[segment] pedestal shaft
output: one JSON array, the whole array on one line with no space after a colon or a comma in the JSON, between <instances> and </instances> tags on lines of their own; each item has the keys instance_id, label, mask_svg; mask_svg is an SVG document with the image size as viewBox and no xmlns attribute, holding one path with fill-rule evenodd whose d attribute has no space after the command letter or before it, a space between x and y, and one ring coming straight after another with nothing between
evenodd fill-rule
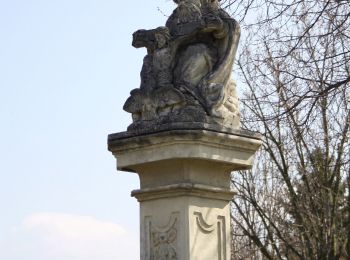
<instances>
[{"instance_id":1,"label":"pedestal shaft","mask_svg":"<svg viewBox=\"0 0 350 260\"><path fill-rule=\"evenodd\" d=\"M244 136L240 130L235 133L221 133L213 131L199 130L170 130L156 133L132 135L123 133L111 135L109 139L109 149L116 156L118 169L138 173L140 180L140 189L132 192L140 203L140 210L141 260L161 260L165 259L188 260L230 260L230 201L234 195L230 188L230 175L232 170L249 169L252 165L255 153L261 144L260 139L249 132Z\"/></svg>"}]
</instances>

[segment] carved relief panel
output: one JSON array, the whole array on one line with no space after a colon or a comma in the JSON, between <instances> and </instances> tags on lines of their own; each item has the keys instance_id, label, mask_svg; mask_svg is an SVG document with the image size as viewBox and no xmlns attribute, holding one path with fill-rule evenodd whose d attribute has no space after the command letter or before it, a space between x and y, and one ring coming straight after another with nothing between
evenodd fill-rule
<instances>
[{"instance_id":1,"label":"carved relief panel","mask_svg":"<svg viewBox=\"0 0 350 260\"><path fill-rule=\"evenodd\" d=\"M215 219L208 223L204 218L202 212L194 212L195 221L197 226L197 229L194 235L196 237L191 254L192 258L191 259L197 260L197 256L202 255L198 260L228 260L227 253L227 241L226 220L225 216L217 215Z\"/></svg>"},{"instance_id":2,"label":"carved relief panel","mask_svg":"<svg viewBox=\"0 0 350 260\"><path fill-rule=\"evenodd\" d=\"M144 243L146 255L146 260L178 260L178 252L177 252L179 216L177 212L171 214L168 223L164 226L159 226L154 223L152 217L149 216L145 217L145 243Z\"/></svg>"}]
</instances>

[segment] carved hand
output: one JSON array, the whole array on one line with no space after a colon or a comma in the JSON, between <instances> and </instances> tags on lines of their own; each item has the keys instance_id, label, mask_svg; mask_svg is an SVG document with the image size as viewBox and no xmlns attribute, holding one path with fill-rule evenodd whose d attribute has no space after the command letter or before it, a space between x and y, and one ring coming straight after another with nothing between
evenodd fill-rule
<instances>
[{"instance_id":1,"label":"carved hand","mask_svg":"<svg viewBox=\"0 0 350 260\"><path fill-rule=\"evenodd\" d=\"M205 25L203 29L204 31L208 32L220 30L222 29L224 25L223 21L219 16L212 14L208 14L204 16L203 19L205 23Z\"/></svg>"}]
</instances>

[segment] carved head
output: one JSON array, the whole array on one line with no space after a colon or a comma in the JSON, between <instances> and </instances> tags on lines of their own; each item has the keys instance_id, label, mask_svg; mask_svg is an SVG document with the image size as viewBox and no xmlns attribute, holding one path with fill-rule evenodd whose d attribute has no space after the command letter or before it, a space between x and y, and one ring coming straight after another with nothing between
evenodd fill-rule
<instances>
[{"instance_id":1,"label":"carved head","mask_svg":"<svg viewBox=\"0 0 350 260\"><path fill-rule=\"evenodd\" d=\"M164 47L167 46L171 38L170 33L168 28L164 26L162 26L155 29L155 33L156 47L157 48L159 49Z\"/></svg>"},{"instance_id":2,"label":"carved head","mask_svg":"<svg viewBox=\"0 0 350 260\"><path fill-rule=\"evenodd\" d=\"M193 21L197 21L201 19L202 15L202 0L175 0L175 2L179 5L176 9L176 15L177 23L187 23Z\"/></svg>"},{"instance_id":3,"label":"carved head","mask_svg":"<svg viewBox=\"0 0 350 260\"><path fill-rule=\"evenodd\" d=\"M213 10L217 10L219 7L219 1L221 0L201 0L202 2L202 6L206 9Z\"/></svg>"},{"instance_id":4,"label":"carved head","mask_svg":"<svg viewBox=\"0 0 350 260\"><path fill-rule=\"evenodd\" d=\"M162 26L155 29L149 30L139 30L134 33L133 34L133 40L132 45L136 48L145 47L149 50L151 51L165 47L168 43L170 39L170 35L169 30L167 27Z\"/></svg>"},{"instance_id":5,"label":"carved head","mask_svg":"<svg viewBox=\"0 0 350 260\"><path fill-rule=\"evenodd\" d=\"M152 41L148 30L141 29L133 33L133 39L132 44L135 48L148 47Z\"/></svg>"},{"instance_id":6,"label":"carved head","mask_svg":"<svg viewBox=\"0 0 350 260\"><path fill-rule=\"evenodd\" d=\"M207 13L216 12L219 8L219 1L221 0L174 0L174 2L179 6L176 8L175 15L177 21L177 25L178 24L184 23L183 24L195 21L197 21L201 20L202 16L206 14Z\"/></svg>"}]
</instances>

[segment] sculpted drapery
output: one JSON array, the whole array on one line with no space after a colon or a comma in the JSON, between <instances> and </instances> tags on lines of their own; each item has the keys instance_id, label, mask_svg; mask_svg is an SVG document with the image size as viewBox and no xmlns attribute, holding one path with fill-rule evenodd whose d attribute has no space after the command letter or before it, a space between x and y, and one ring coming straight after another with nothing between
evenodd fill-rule
<instances>
[{"instance_id":1,"label":"sculpted drapery","mask_svg":"<svg viewBox=\"0 0 350 260\"><path fill-rule=\"evenodd\" d=\"M217 0L176 0L177 7L168 19L166 25L150 30L138 30L133 35L133 46L137 48L144 47L148 50L144 59L141 74L141 83L139 88L132 90L124 106L124 110L132 114L133 123L129 126L129 130L176 122L197 122L217 125L234 129L239 128L239 111L235 83L231 78L231 72L240 35L240 29L238 23L228 15L225 11L221 9Z\"/></svg>"}]
</instances>

